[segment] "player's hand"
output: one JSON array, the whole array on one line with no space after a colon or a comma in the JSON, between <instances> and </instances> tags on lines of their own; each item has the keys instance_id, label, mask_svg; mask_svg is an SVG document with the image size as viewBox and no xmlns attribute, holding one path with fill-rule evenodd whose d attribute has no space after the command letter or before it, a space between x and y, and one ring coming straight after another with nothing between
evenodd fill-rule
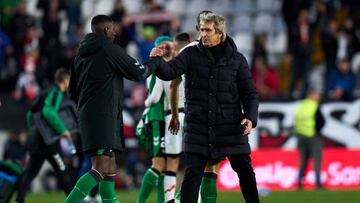
<instances>
[{"instance_id":1,"label":"player's hand","mask_svg":"<svg viewBox=\"0 0 360 203\"><path fill-rule=\"evenodd\" d=\"M242 125L246 125L245 126L244 134L242 135L247 135L251 133L252 128L253 124L252 126L252 121L251 121L248 119L244 118L241 122Z\"/></svg>"},{"instance_id":2,"label":"player's hand","mask_svg":"<svg viewBox=\"0 0 360 203\"><path fill-rule=\"evenodd\" d=\"M171 120L170 121L168 129L171 133L171 134L176 135L177 135L178 132L180 127L180 123L178 117L176 116L172 116Z\"/></svg>"},{"instance_id":3,"label":"player's hand","mask_svg":"<svg viewBox=\"0 0 360 203\"><path fill-rule=\"evenodd\" d=\"M150 57L162 57L164 54L164 50L158 47L156 47L152 49L150 53Z\"/></svg>"},{"instance_id":4,"label":"player's hand","mask_svg":"<svg viewBox=\"0 0 360 203\"><path fill-rule=\"evenodd\" d=\"M67 138L71 138L71 133L67 130L61 135Z\"/></svg>"}]
</instances>

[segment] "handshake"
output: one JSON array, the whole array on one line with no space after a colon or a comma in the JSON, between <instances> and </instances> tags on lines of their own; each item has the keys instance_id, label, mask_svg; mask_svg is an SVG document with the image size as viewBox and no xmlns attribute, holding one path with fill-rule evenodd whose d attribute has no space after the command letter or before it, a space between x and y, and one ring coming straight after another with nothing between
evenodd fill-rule
<instances>
[{"instance_id":1,"label":"handshake","mask_svg":"<svg viewBox=\"0 0 360 203\"><path fill-rule=\"evenodd\" d=\"M167 58L174 57L175 55L175 46L173 42L166 41L166 42L161 43L160 45L152 49L150 53L150 57L163 57Z\"/></svg>"}]
</instances>

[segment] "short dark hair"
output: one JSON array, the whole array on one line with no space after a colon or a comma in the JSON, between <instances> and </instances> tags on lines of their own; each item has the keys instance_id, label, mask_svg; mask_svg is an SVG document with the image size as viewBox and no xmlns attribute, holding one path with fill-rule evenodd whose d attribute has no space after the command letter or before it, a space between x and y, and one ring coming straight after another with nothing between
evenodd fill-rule
<instances>
[{"instance_id":1,"label":"short dark hair","mask_svg":"<svg viewBox=\"0 0 360 203\"><path fill-rule=\"evenodd\" d=\"M190 35L188 33L184 32L180 33L175 36L175 40L178 45L179 49L183 48L185 46L190 43Z\"/></svg>"},{"instance_id":2,"label":"short dark hair","mask_svg":"<svg viewBox=\"0 0 360 203\"><path fill-rule=\"evenodd\" d=\"M65 80L70 78L70 74L68 70L64 68L59 68L55 73L54 80L55 78L55 82L63 82Z\"/></svg>"},{"instance_id":3,"label":"short dark hair","mask_svg":"<svg viewBox=\"0 0 360 203\"><path fill-rule=\"evenodd\" d=\"M175 36L175 40L176 42L185 43L190 43L190 35L188 33L184 32L180 33Z\"/></svg>"},{"instance_id":4,"label":"short dark hair","mask_svg":"<svg viewBox=\"0 0 360 203\"><path fill-rule=\"evenodd\" d=\"M113 21L110 16L104 15L97 15L93 17L91 21L91 28L92 32L97 33L102 33L107 23L112 23Z\"/></svg>"}]
</instances>

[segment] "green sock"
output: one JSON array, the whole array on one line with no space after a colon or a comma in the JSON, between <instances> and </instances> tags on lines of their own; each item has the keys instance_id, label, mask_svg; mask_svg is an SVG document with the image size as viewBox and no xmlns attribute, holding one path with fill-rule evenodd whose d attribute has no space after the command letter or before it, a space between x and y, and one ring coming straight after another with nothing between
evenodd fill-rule
<instances>
[{"instance_id":1,"label":"green sock","mask_svg":"<svg viewBox=\"0 0 360 203\"><path fill-rule=\"evenodd\" d=\"M158 179L157 194L157 203L164 203L165 201L164 185L164 176L165 175L161 174Z\"/></svg>"},{"instance_id":2,"label":"green sock","mask_svg":"<svg viewBox=\"0 0 360 203\"><path fill-rule=\"evenodd\" d=\"M176 190L175 196L175 200L180 201L181 199L181 187L177 192Z\"/></svg>"},{"instance_id":3,"label":"green sock","mask_svg":"<svg viewBox=\"0 0 360 203\"><path fill-rule=\"evenodd\" d=\"M93 170L90 170L90 171L84 174L84 175L80 177L75 186L66 199L65 199L64 203L78 203L86 197L92 188L94 188L99 182L102 178L101 175L97 172Z\"/></svg>"},{"instance_id":4,"label":"green sock","mask_svg":"<svg viewBox=\"0 0 360 203\"><path fill-rule=\"evenodd\" d=\"M217 191L216 184L217 174L215 173L209 172L205 172L201 183L201 189L200 193L201 195L202 203L216 203L217 195Z\"/></svg>"},{"instance_id":5,"label":"green sock","mask_svg":"<svg viewBox=\"0 0 360 203\"><path fill-rule=\"evenodd\" d=\"M148 198L149 197L153 187L155 187L158 185L158 181L160 173L158 170L152 167L153 168L148 169L146 173L144 174L140 189L138 196L138 198L137 203L145 203Z\"/></svg>"},{"instance_id":6,"label":"green sock","mask_svg":"<svg viewBox=\"0 0 360 203\"><path fill-rule=\"evenodd\" d=\"M115 185L114 180L114 176L106 176L99 184L99 192L103 203L114 203L116 202Z\"/></svg>"}]
</instances>

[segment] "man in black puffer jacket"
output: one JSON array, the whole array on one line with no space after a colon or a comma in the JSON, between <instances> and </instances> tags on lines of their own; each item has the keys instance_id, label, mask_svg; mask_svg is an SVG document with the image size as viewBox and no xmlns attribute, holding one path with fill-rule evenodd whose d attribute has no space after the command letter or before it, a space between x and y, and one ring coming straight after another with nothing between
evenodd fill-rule
<instances>
[{"instance_id":1,"label":"man in black puffer jacket","mask_svg":"<svg viewBox=\"0 0 360 203\"><path fill-rule=\"evenodd\" d=\"M251 163L250 152L250 146L248 142L248 136L252 129L257 124L258 106L258 94L255 88L247 62L244 56L238 52L235 44L231 38L226 35L225 19L221 16L213 13L205 13L200 15L200 25L199 30L201 38L199 45L188 47L170 62L166 62L160 58L162 50L158 48L154 48L151 53L152 60L159 64L156 74L160 79L171 80L183 74L186 74L185 96L186 94L185 119L186 124L185 131L185 139L186 171L181 193L181 202L192 203L197 202L200 183L207 160L216 162L226 157L230 160L231 166L241 180L240 184L246 203L255 203L259 202L255 176Z\"/></svg>"}]
</instances>

